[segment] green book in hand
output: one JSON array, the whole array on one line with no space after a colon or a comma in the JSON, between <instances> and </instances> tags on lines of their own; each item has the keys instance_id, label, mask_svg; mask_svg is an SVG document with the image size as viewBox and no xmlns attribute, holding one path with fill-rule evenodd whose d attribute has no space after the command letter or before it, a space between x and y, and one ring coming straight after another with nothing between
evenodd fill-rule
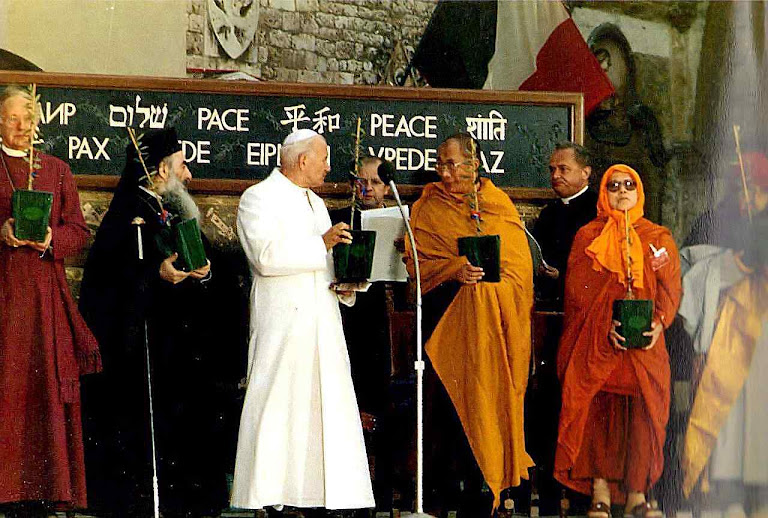
<instances>
[{"instance_id":1,"label":"green book in hand","mask_svg":"<svg viewBox=\"0 0 768 518\"><path fill-rule=\"evenodd\" d=\"M484 275L481 282L500 282L500 235L484 235L482 236L470 236L458 238L458 252L460 256L465 256L473 266L483 267Z\"/></svg>"},{"instance_id":2,"label":"green book in hand","mask_svg":"<svg viewBox=\"0 0 768 518\"><path fill-rule=\"evenodd\" d=\"M334 269L337 282L365 282L371 275L375 246L376 232L371 230L349 230L352 237L352 244L337 243L333 248Z\"/></svg>"},{"instance_id":3,"label":"green book in hand","mask_svg":"<svg viewBox=\"0 0 768 518\"><path fill-rule=\"evenodd\" d=\"M177 261L183 271L192 271L207 265L207 260L197 219L193 218L176 224L173 228L176 250L179 255Z\"/></svg>"},{"instance_id":4,"label":"green book in hand","mask_svg":"<svg viewBox=\"0 0 768 518\"><path fill-rule=\"evenodd\" d=\"M616 329L618 333L626 339L622 345L628 349L647 347L650 343L653 337L643 335L644 332L650 331L654 308L652 300L644 299L619 299L614 301L613 306L613 319L618 321L622 324Z\"/></svg>"},{"instance_id":5,"label":"green book in hand","mask_svg":"<svg viewBox=\"0 0 768 518\"><path fill-rule=\"evenodd\" d=\"M40 242L45 241L50 218L53 196L51 192L28 190L14 190L12 197L12 210L14 221L14 234L18 240Z\"/></svg>"}]
</instances>

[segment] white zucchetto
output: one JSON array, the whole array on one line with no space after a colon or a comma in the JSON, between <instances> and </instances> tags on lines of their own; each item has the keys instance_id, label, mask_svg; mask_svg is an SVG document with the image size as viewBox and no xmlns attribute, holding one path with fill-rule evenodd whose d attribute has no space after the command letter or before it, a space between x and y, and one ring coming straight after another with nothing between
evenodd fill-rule
<instances>
[{"instance_id":1,"label":"white zucchetto","mask_svg":"<svg viewBox=\"0 0 768 518\"><path fill-rule=\"evenodd\" d=\"M313 130L309 129L298 129L287 136L284 140L282 144L283 146L287 146L310 139L321 135Z\"/></svg>"}]
</instances>

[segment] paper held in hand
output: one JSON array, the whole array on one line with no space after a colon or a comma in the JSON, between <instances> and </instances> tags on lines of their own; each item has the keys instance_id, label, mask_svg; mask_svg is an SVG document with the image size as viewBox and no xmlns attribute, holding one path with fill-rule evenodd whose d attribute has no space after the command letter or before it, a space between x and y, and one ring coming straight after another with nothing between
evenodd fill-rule
<instances>
[{"instance_id":1,"label":"paper held in hand","mask_svg":"<svg viewBox=\"0 0 768 518\"><path fill-rule=\"evenodd\" d=\"M401 253L397 251L394 244L395 240L405 237L405 226L401 216L400 211L396 206L378 209L372 209L361 211L361 225L363 230L373 230L377 232L373 266L370 281L389 281L406 282L408 277ZM406 217L409 217L409 209L406 205L404 209Z\"/></svg>"}]
</instances>

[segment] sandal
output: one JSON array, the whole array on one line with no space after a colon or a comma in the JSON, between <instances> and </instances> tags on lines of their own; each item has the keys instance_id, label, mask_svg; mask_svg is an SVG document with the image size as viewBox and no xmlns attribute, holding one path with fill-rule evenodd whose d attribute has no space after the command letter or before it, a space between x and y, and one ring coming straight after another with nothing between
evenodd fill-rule
<instances>
[{"instance_id":1,"label":"sandal","mask_svg":"<svg viewBox=\"0 0 768 518\"><path fill-rule=\"evenodd\" d=\"M627 518L663 518L664 516L655 502L650 502L646 501L635 506L628 512L630 513L625 512L624 517Z\"/></svg>"},{"instance_id":2,"label":"sandal","mask_svg":"<svg viewBox=\"0 0 768 518\"><path fill-rule=\"evenodd\" d=\"M597 501L599 502L593 502L590 508L587 512L587 518L611 518L611 508L610 504L603 502Z\"/></svg>"}]
</instances>

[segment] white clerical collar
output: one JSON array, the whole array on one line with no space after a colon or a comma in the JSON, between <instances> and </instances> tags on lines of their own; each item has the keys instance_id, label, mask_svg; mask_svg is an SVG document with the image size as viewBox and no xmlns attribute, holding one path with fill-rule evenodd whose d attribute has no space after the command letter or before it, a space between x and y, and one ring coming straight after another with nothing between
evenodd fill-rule
<instances>
[{"instance_id":1,"label":"white clerical collar","mask_svg":"<svg viewBox=\"0 0 768 518\"><path fill-rule=\"evenodd\" d=\"M0 144L0 146L4 152L8 155L12 157L16 157L18 158L27 156L27 152L23 150L18 150L10 148L3 144Z\"/></svg>"},{"instance_id":2,"label":"white clerical collar","mask_svg":"<svg viewBox=\"0 0 768 518\"><path fill-rule=\"evenodd\" d=\"M139 188L147 193L156 199L161 202L163 201L161 196L155 192L148 189L143 186L140 185Z\"/></svg>"},{"instance_id":3,"label":"white clerical collar","mask_svg":"<svg viewBox=\"0 0 768 518\"><path fill-rule=\"evenodd\" d=\"M569 197L564 198L560 198L563 203L563 204L567 205L574 199L578 197L588 190L589 186L590 185L587 185L575 194Z\"/></svg>"}]
</instances>

